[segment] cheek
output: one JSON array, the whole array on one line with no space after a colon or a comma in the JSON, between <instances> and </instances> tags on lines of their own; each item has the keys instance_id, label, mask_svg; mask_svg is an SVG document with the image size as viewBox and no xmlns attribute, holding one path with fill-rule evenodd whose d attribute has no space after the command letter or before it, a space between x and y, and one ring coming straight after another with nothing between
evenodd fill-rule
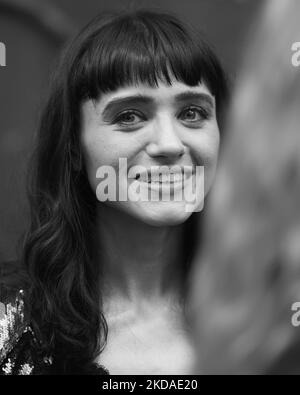
<instances>
[{"instance_id":1,"label":"cheek","mask_svg":"<svg viewBox=\"0 0 300 395\"><path fill-rule=\"evenodd\" d=\"M120 134L116 132L103 130L101 133L91 133L87 134L83 137L81 142L84 154L85 161L89 180L94 189L98 186L99 181L96 177L97 170L101 166L112 166L115 170L117 175L119 171L119 158L126 158L128 162L128 167L129 167L132 159L134 158L141 148L142 142L135 138L124 133Z\"/></svg>"},{"instance_id":2,"label":"cheek","mask_svg":"<svg viewBox=\"0 0 300 395\"><path fill-rule=\"evenodd\" d=\"M85 136L81 142L88 176L91 186L95 189L98 183L96 176L97 169L101 166L111 166L115 167L115 163L117 162L118 154L118 146L114 147L110 144L104 139L97 136Z\"/></svg>"},{"instance_id":3,"label":"cheek","mask_svg":"<svg viewBox=\"0 0 300 395\"><path fill-rule=\"evenodd\" d=\"M219 133L219 129L216 127L200 135L195 139L192 151L192 155L195 162L197 166L204 166L204 195L206 196L212 186L214 180L218 159L220 138Z\"/></svg>"},{"instance_id":4,"label":"cheek","mask_svg":"<svg viewBox=\"0 0 300 395\"><path fill-rule=\"evenodd\" d=\"M94 167L96 168L102 165L109 165L113 166L117 159L120 152L120 147L116 144L112 144L105 139L99 137L97 138L90 138L83 141L83 147L87 161L90 167Z\"/></svg>"},{"instance_id":5,"label":"cheek","mask_svg":"<svg viewBox=\"0 0 300 395\"><path fill-rule=\"evenodd\" d=\"M193 143L191 146L192 155L194 156L197 165L204 166L207 171L213 170L216 167L218 158L220 140L219 129L216 127L208 130L204 133L198 134L200 135L195 136Z\"/></svg>"}]
</instances>

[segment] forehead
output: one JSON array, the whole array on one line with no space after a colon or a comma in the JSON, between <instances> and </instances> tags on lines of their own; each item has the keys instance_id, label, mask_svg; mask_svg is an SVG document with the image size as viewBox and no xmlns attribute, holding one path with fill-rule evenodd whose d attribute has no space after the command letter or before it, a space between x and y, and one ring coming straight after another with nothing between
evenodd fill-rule
<instances>
[{"instance_id":1,"label":"forehead","mask_svg":"<svg viewBox=\"0 0 300 395\"><path fill-rule=\"evenodd\" d=\"M191 99L194 95L195 99L198 95L204 99L210 100L213 106L215 103L215 99L205 83L200 83L196 86L190 86L178 81L173 80L171 85L161 81L158 84L158 86L152 87L148 85L140 83L121 87L114 91L102 94L99 100L99 105L105 107L106 105L119 99L124 99L134 97L148 98L153 101L158 102L171 102L177 100Z\"/></svg>"}]
</instances>

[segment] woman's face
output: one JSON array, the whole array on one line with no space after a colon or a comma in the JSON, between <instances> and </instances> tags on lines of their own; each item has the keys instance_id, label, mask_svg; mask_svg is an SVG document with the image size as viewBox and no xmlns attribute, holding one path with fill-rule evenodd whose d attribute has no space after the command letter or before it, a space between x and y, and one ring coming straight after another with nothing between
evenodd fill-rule
<instances>
[{"instance_id":1,"label":"woman's face","mask_svg":"<svg viewBox=\"0 0 300 395\"><path fill-rule=\"evenodd\" d=\"M212 184L217 163L219 143L219 130L216 118L215 98L204 84L192 87L173 79L171 86L161 81L157 88L141 84L124 87L110 93L102 94L98 101L88 100L81 105L81 140L89 182L97 197L100 204L106 204L123 211L148 224L159 226L179 224L187 220L193 211L198 211ZM192 182L194 204L190 198L189 193L185 194L188 182ZM201 171L204 166L204 177Z\"/></svg>"}]
</instances>

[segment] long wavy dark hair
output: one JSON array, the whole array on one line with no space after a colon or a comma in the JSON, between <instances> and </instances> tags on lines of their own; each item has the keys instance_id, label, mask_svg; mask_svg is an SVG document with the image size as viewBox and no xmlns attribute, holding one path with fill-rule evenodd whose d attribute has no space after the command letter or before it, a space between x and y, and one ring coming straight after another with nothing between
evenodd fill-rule
<instances>
[{"instance_id":1,"label":"long wavy dark hair","mask_svg":"<svg viewBox=\"0 0 300 395\"><path fill-rule=\"evenodd\" d=\"M107 335L107 325L101 310L101 293L99 287L100 265L95 263L95 223L97 199L89 184L79 140L80 130L80 106L85 99L99 99L101 93L115 90L120 87L138 82L156 86L160 78L170 85L172 76L190 86L205 82L216 99L218 119L220 118L227 91L226 79L222 67L210 48L197 32L187 27L174 16L166 13L140 9L119 13L107 13L99 15L88 24L66 48L52 78L50 94L42 114L34 151L29 169L28 194L31 211L31 221L24 243L22 261L30 279L26 308L31 323L44 351L54 356L55 363L61 373L92 372L98 366L93 362L105 346ZM190 234L187 242L193 243ZM189 222L190 230L195 225Z\"/></svg>"}]
</instances>

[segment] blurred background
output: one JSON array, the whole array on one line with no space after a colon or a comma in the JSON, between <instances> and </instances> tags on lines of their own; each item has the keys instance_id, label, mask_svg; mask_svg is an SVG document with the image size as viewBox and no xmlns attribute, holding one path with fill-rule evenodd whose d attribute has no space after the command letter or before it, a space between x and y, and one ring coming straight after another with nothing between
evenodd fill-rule
<instances>
[{"instance_id":1,"label":"blurred background","mask_svg":"<svg viewBox=\"0 0 300 395\"><path fill-rule=\"evenodd\" d=\"M241 59L247 37L262 5L265 0L187 0L183 1L165 0L139 1L109 0L0 0L0 41L6 45L6 67L0 67L0 175L1 179L0 210L0 261L17 259L17 242L26 228L29 216L25 193L25 179L26 165L32 149L34 134L36 130L40 112L46 96L49 79L57 58L65 42L75 34L94 16L101 11L125 9L129 7L149 7L173 12L187 22L202 30L220 58L233 84L238 73Z\"/></svg>"}]
</instances>

